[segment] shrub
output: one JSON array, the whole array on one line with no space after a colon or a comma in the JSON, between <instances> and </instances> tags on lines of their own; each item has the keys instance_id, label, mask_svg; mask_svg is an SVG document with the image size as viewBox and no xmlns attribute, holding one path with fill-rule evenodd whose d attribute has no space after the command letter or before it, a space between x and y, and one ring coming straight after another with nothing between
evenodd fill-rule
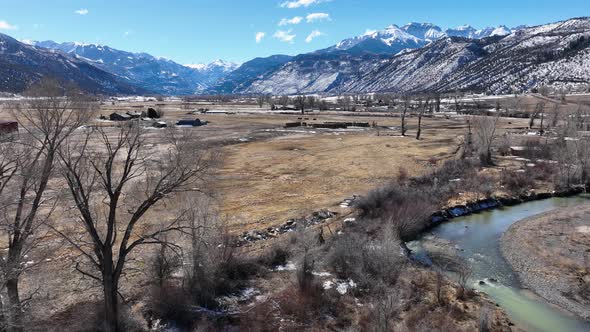
<instances>
[{"instance_id":1,"label":"shrub","mask_svg":"<svg viewBox=\"0 0 590 332\"><path fill-rule=\"evenodd\" d=\"M528 171L520 171L503 170L501 177L501 182L505 188L508 192L514 195L520 195L524 194L534 187L534 180Z\"/></svg>"},{"instance_id":2,"label":"shrub","mask_svg":"<svg viewBox=\"0 0 590 332\"><path fill-rule=\"evenodd\" d=\"M407 259L400 254L400 242L394 239L393 236L384 236L380 238L370 239L366 234L358 233L345 233L333 241L328 256L328 264L335 272L338 277L342 279L351 279L359 285L359 288L372 292L378 290L380 285L395 285L400 274L404 267Z\"/></svg>"},{"instance_id":3,"label":"shrub","mask_svg":"<svg viewBox=\"0 0 590 332\"><path fill-rule=\"evenodd\" d=\"M275 245L269 249L266 253L261 256L259 260L260 264L270 268L276 268L277 266L281 266L286 265L289 258L290 258L291 254L288 249L279 245Z\"/></svg>"}]
</instances>

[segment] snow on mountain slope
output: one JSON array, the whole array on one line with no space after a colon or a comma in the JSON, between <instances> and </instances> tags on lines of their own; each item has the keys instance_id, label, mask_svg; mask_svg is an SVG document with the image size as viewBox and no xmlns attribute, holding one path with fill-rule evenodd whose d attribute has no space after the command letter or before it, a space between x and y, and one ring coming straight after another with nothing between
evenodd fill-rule
<instances>
[{"instance_id":1,"label":"snow on mountain slope","mask_svg":"<svg viewBox=\"0 0 590 332\"><path fill-rule=\"evenodd\" d=\"M256 58L244 63L221 79L212 86L205 92L214 94L218 93L227 94L239 93L244 90L252 84L252 82L263 77L266 73L271 72L293 59L295 57L284 55L275 55L265 58Z\"/></svg>"},{"instance_id":2,"label":"snow on mountain slope","mask_svg":"<svg viewBox=\"0 0 590 332\"><path fill-rule=\"evenodd\" d=\"M19 93L25 90L27 86L45 76L54 77L61 81L74 83L87 92L99 94L130 94L151 93L151 91L135 86L117 76L100 69L84 60L69 57L63 53L22 43L4 34L0 34L0 91Z\"/></svg>"},{"instance_id":3,"label":"snow on mountain slope","mask_svg":"<svg viewBox=\"0 0 590 332\"><path fill-rule=\"evenodd\" d=\"M590 83L590 18L580 18L541 26L515 29L513 33L506 35L508 28L501 27L478 32L468 26L458 29L466 34L477 33L490 36L483 39L470 39L458 37L447 37L434 41L419 49L405 51L393 56L389 55L334 53L330 56L323 54L300 56L244 86L239 92L286 94L319 92L332 93L346 93L390 91L400 93L409 92L467 90L494 93L506 93L515 90L529 90L544 84L555 86L572 86ZM424 29L414 29L412 33L424 33ZM369 36L379 35L376 31Z\"/></svg>"},{"instance_id":4,"label":"snow on mountain slope","mask_svg":"<svg viewBox=\"0 0 590 332\"><path fill-rule=\"evenodd\" d=\"M372 72L365 72L359 79L346 82L343 87L343 91L371 91L416 92L428 90L435 88L439 81L444 81L447 77L466 64L476 60L485 54L483 47L478 41L453 37L447 37L418 50L394 57L385 65Z\"/></svg>"},{"instance_id":5,"label":"snow on mountain slope","mask_svg":"<svg viewBox=\"0 0 590 332\"><path fill-rule=\"evenodd\" d=\"M390 25L383 30L377 31L368 31L363 35L352 38L346 39L327 49L318 51L320 53L325 53L341 51L351 54L359 54L365 52L380 54L395 54L404 49L411 48L420 48L428 42L415 36L407 32L395 25Z\"/></svg>"},{"instance_id":6,"label":"snow on mountain slope","mask_svg":"<svg viewBox=\"0 0 590 332\"><path fill-rule=\"evenodd\" d=\"M134 53L115 49L104 45L88 44L72 42L58 43L51 41L35 42L36 46L57 50L69 55L85 60L106 71L119 76L129 82L159 94L176 95L197 93L207 88L231 71L236 65L224 62L220 60L207 65L201 70L181 65L173 61L163 58L155 57L146 53Z\"/></svg>"},{"instance_id":7,"label":"snow on mountain slope","mask_svg":"<svg viewBox=\"0 0 590 332\"><path fill-rule=\"evenodd\" d=\"M309 93L327 91L332 91L337 92L342 83L354 78L358 70L369 71L374 69L379 66L379 60L384 60L388 57L384 55L378 56L370 54L365 54L360 56L336 54L308 54L295 57L294 59L283 65L279 69L266 74L252 83L243 92L248 93L288 94L303 93Z\"/></svg>"},{"instance_id":8,"label":"snow on mountain slope","mask_svg":"<svg viewBox=\"0 0 590 332\"><path fill-rule=\"evenodd\" d=\"M441 38L445 37L445 34L440 27L430 23L419 23L413 22L405 25L401 28L403 30L409 34L423 40L430 41L437 40Z\"/></svg>"}]
</instances>

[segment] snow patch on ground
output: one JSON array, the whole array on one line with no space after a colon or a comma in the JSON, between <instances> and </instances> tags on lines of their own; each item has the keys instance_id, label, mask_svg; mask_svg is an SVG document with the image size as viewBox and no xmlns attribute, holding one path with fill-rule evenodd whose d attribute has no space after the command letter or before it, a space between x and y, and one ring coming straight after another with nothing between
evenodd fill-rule
<instances>
[{"instance_id":1,"label":"snow patch on ground","mask_svg":"<svg viewBox=\"0 0 590 332\"><path fill-rule=\"evenodd\" d=\"M357 285L354 281L350 279L346 281L334 279L335 280L328 280L323 283L323 288L326 290L332 289L336 289L337 292L342 295L346 294L350 289L353 289L357 287Z\"/></svg>"},{"instance_id":2,"label":"snow patch on ground","mask_svg":"<svg viewBox=\"0 0 590 332\"><path fill-rule=\"evenodd\" d=\"M274 268L274 271L292 271L296 270L296 267L294 263L292 262L286 262L288 263L284 265L280 265Z\"/></svg>"}]
</instances>

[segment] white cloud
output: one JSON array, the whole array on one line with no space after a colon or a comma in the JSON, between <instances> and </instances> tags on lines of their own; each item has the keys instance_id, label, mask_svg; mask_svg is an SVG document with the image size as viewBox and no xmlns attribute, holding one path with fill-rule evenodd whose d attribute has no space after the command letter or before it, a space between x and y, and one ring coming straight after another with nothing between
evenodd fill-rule
<instances>
[{"instance_id":1,"label":"white cloud","mask_svg":"<svg viewBox=\"0 0 590 332\"><path fill-rule=\"evenodd\" d=\"M327 20L328 21L332 20L331 19L329 14L325 13L311 13L306 16L307 22L310 23Z\"/></svg>"},{"instance_id":2,"label":"white cloud","mask_svg":"<svg viewBox=\"0 0 590 332\"><path fill-rule=\"evenodd\" d=\"M282 30L277 30L273 36L274 38L278 39L283 42L289 43L293 43L296 36L297 35L292 34L292 30L286 30L288 31Z\"/></svg>"},{"instance_id":3,"label":"white cloud","mask_svg":"<svg viewBox=\"0 0 590 332\"><path fill-rule=\"evenodd\" d=\"M6 21L0 20L0 30L16 30L19 28L16 26L12 25Z\"/></svg>"},{"instance_id":4,"label":"white cloud","mask_svg":"<svg viewBox=\"0 0 590 332\"><path fill-rule=\"evenodd\" d=\"M264 32L257 32L255 37L256 41L256 43L260 43L262 40L266 35L266 33Z\"/></svg>"},{"instance_id":5,"label":"white cloud","mask_svg":"<svg viewBox=\"0 0 590 332\"><path fill-rule=\"evenodd\" d=\"M82 9L76 10L74 13L81 15L87 15L89 12L89 10L84 8Z\"/></svg>"},{"instance_id":6,"label":"white cloud","mask_svg":"<svg viewBox=\"0 0 590 332\"><path fill-rule=\"evenodd\" d=\"M295 25L300 23L304 20L302 19L304 18L297 16L290 19L285 18L281 19L281 20L278 25L280 26L291 25Z\"/></svg>"},{"instance_id":7,"label":"white cloud","mask_svg":"<svg viewBox=\"0 0 590 332\"><path fill-rule=\"evenodd\" d=\"M134 34L134 31L132 30L128 30L126 31L122 34L126 37L128 37Z\"/></svg>"},{"instance_id":8,"label":"white cloud","mask_svg":"<svg viewBox=\"0 0 590 332\"><path fill-rule=\"evenodd\" d=\"M308 7L312 5L317 4L328 1L330 0L294 0L292 1L288 1L284 2L279 5L283 8L287 8L292 9L303 7Z\"/></svg>"},{"instance_id":9,"label":"white cloud","mask_svg":"<svg viewBox=\"0 0 590 332\"><path fill-rule=\"evenodd\" d=\"M313 39L314 39L323 35L323 33L318 30L314 30L309 34L305 40L306 43L309 43L313 41Z\"/></svg>"}]
</instances>

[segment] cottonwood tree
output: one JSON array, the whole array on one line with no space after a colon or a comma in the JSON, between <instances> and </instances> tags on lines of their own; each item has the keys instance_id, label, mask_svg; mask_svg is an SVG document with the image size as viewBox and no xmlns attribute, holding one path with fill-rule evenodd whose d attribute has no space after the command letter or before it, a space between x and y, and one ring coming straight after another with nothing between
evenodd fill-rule
<instances>
[{"instance_id":1,"label":"cottonwood tree","mask_svg":"<svg viewBox=\"0 0 590 332\"><path fill-rule=\"evenodd\" d=\"M477 150L482 165L487 166L493 164L492 155L492 145L497 136L497 126L501 112L498 112L497 116L492 117L482 116L473 116L470 121L470 124L473 132L475 147Z\"/></svg>"},{"instance_id":2,"label":"cottonwood tree","mask_svg":"<svg viewBox=\"0 0 590 332\"><path fill-rule=\"evenodd\" d=\"M300 110L302 115L306 114L305 113L306 100L306 96L304 95L299 95L295 97L295 105L298 110Z\"/></svg>"},{"instance_id":3,"label":"cottonwood tree","mask_svg":"<svg viewBox=\"0 0 590 332\"><path fill-rule=\"evenodd\" d=\"M166 243L165 237L177 232L186 231L181 218L161 222L157 225L151 225L146 217L147 213L161 202L172 197L176 193L202 190L216 156L199 145L184 132L171 128L164 137L159 137L166 143L158 154L146 148L146 133L141 127L131 125L122 127L114 132L99 128L89 130L75 141L61 149L59 154L62 172L75 207L78 227L84 232L75 234L56 229L86 260L86 267L78 264L75 268L82 274L99 282L102 287L104 299L104 330L109 331L119 331L118 299L120 283L129 256L141 246Z\"/></svg>"},{"instance_id":4,"label":"cottonwood tree","mask_svg":"<svg viewBox=\"0 0 590 332\"><path fill-rule=\"evenodd\" d=\"M22 298L19 287L20 278L27 267L24 258L41 245L41 238L45 235L43 227L50 219L57 205L58 196L49 192L49 183L52 178L58 151L67 138L93 115L94 105L74 87L62 88L56 80L45 79L30 87L25 93L28 98L25 102L14 105L11 110L12 116L19 122L20 132L17 136L4 137L0 145L0 232L4 250L0 251L0 286L4 294L1 302L5 328L14 331L23 331L23 304L28 300Z\"/></svg>"},{"instance_id":5,"label":"cottonwood tree","mask_svg":"<svg viewBox=\"0 0 590 332\"><path fill-rule=\"evenodd\" d=\"M263 107L265 102L267 99L265 95L260 95L256 97L257 105L258 103L259 108L261 108Z\"/></svg>"},{"instance_id":6,"label":"cottonwood tree","mask_svg":"<svg viewBox=\"0 0 590 332\"><path fill-rule=\"evenodd\" d=\"M428 96L423 99L419 99L418 112L418 127L417 131L416 138L418 141L421 137L421 133L422 127L421 129L422 123L422 118L427 109L428 109L430 101L430 96Z\"/></svg>"}]
</instances>

